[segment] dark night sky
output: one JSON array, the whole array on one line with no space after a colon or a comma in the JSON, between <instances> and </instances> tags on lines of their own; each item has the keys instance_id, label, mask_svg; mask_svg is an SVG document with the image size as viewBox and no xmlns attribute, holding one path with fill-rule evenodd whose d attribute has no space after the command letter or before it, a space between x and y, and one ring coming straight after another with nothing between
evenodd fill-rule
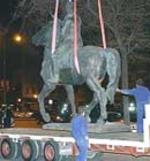
<instances>
[{"instance_id":1,"label":"dark night sky","mask_svg":"<svg viewBox=\"0 0 150 161\"><path fill-rule=\"evenodd\" d=\"M7 24L11 18L11 16L12 16L16 6L17 0L0 0L0 27L1 25L3 26L7 26ZM38 56L37 54L36 59L38 59L39 55ZM14 59L14 65L15 63L16 59L15 61ZM12 58L11 61L13 64ZM35 62L35 59L34 58L36 57L32 58L34 59ZM15 55L13 54L12 54L10 55ZM15 50L14 52L16 52ZM19 56L19 53L18 54ZM39 69L39 66L38 67Z\"/></svg>"},{"instance_id":2,"label":"dark night sky","mask_svg":"<svg viewBox=\"0 0 150 161\"><path fill-rule=\"evenodd\" d=\"M31 71L34 70L34 73L39 73L40 64L39 60L41 55L37 54L31 54L33 53L29 46L24 46L22 43L20 46L16 44L16 45L9 42L7 45L5 52L7 52L6 57L6 61L7 67L6 74L8 78L11 78L15 72L21 69L21 67L22 55L25 54L25 56L23 56L25 60L24 61L27 67L31 69L26 71ZM7 27L8 24L11 19L12 16L16 6L16 0L0 0L0 27ZM0 70L0 77L3 77L3 52L1 49L0 52L2 51L0 65L1 69ZM14 23L9 26L9 31L11 28L11 32L18 32L17 29L16 24L15 26ZM9 38L14 34L7 36L7 39L11 39ZM30 43L29 41L28 43ZM32 45L31 43L30 45Z\"/></svg>"},{"instance_id":3,"label":"dark night sky","mask_svg":"<svg viewBox=\"0 0 150 161\"><path fill-rule=\"evenodd\" d=\"M6 25L10 19L10 17L13 11L13 0L0 0L0 22L2 25Z\"/></svg>"}]
</instances>

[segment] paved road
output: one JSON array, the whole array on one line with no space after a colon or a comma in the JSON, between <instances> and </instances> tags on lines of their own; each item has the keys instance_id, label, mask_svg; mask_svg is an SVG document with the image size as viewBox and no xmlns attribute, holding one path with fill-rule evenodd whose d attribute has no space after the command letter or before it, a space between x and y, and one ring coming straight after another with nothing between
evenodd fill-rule
<instances>
[{"instance_id":1,"label":"paved road","mask_svg":"<svg viewBox=\"0 0 150 161\"><path fill-rule=\"evenodd\" d=\"M100 160L92 160L95 161L150 161L150 157L136 157L128 155L113 154L104 154L103 158Z\"/></svg>"},{"instance_id":2,"label":"paved road","mask_svg":"<svg viewBox=\"0 0 150 161\"><path fill-rule=\"evenodd\" d=\"M104 155L100 154L95 156L97 157L86 160L88 161L150 161L150 157L143 157L137 158L133 156L128 155L124 155L116 154L105 153ZM76 160L75 157L71 157L70 156L66 157L62 157L64 158L60 161L74 161Z\"/></svg>"}]
</instances>

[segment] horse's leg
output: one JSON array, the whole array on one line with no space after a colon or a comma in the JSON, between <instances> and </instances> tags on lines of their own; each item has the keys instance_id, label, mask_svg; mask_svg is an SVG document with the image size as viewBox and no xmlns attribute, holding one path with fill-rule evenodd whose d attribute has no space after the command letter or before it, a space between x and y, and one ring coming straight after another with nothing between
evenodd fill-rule
<instances>
[{"instance_id":1,"label":"horse's leg","mask_svg":"<svg viewBox=\"0 0 150 161\"><path fill-rule=\"evenodd\" d=\"M50 115L46 112L44 104L44 99L50 94L48 93L52 92L55 88L57 86L52 84L51 86L49 85L44 84L44 85L41 91L40 92L39 96L38 94L38 99L40 111L41 114L43 119L44 119L45 122L49 122L50 120Z\"/></svg>"},{"instance_id":2,"label":"horse's leg","mask_svg":"<svg viewBox=\"0 0 150 161\"><path fill-rule=\"evenodd\" d=\"M76 113L76 108L75 101L74 90L72 85L67 85L63 86L65 87L67 94L68 99L71 105L72 113L73 117ZM96 96L94 96L92 102L87 106L89 107L85 109L86 115L87 115L90 116L89 115L91 111L96 105L98 102L98 98L97 100ZM87 116L87 120L90 120L89 117L88 118Z\"/></svg>"},{"instance_id":3,"label":"horse's leg","mask_svg":"<svg viewBox=\"0 0 150 161\"><path fill-rule=\"evenodd\" d=\"M107 119L107 113L106 108L107 100L105 92L105 89L101 87L101 86L97 80L93 78L88 78L87 80L87 84L89 87L94 93L95 94L98 101L100 105L101 115L102 121L103 121ZM100 119L97 121L101 121Z\"/></svg>"},{"instance_id":4,"label":"horse's leg","mask_svg":"<svg viewBox=\"0 0 150 161\"><path fill-rule=\"evenodd\" d=\"M84 108L86 116L86 120L89 122L91 122L91 120L89 116L91 112L98 103L99 103L97 97L95 93L94 93L92 101L87 105L86 106L85 110Z\"/></svg>"},{"instance_id":5,"label":"horse's leg","mask_svg":"<svg viewBox=\"0 0 150 161\"><path fill-rule=\"evenodd\" d=\"M107 49L106 52L107 50L106 57L107 62L106 65L107 63L106 67L107 73L109 77L109 80L106 90L107 97L111 104L112 103L114 102L114 97L116 90L116 89L118 85L119 80L121 71L119 70L121 69L120 66L120 56L117 50L113 49Z\"/></svg>"},{"instance_id":6,"label":"horse's leg","mask_svg":"<svg viewBox=\"0 0 150 161\"><path fill-rule=\"evenodd\" d=\"M76 113L76 108L75 101L74 90L72 85L65 85L65 87L67 94L68 99L71 105L72 115L74 116Z\"/></svg>"},{"instance_id":7,"label":"horse's leg","mask_svg":"<svg viewBox=\"0 0 150 161\"><path fill-rule=\"evenodd\" d=\"M87 106L85 110L86 113L87 121L88 119L90 123L91 120L89 116L91 112L96 106L99 102L98 98L97 97L95 92L93 95L93 99L92 100ZM98 80L98 83L101 84L104 79L105 74L101 79Z\"/></svg>"}]
</instances>

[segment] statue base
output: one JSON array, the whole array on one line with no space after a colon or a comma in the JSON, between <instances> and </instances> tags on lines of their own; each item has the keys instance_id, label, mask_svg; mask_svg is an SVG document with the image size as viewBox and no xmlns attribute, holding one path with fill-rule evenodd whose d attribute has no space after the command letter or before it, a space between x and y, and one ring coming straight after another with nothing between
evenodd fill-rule
<instances>
[{"instance_id":1,"label":"statue base","mask_svg":"<svg viewBox=\"0 0 150 161\"><path fill-rule=\"evenodd\" d=\"M107 133L111 132L109 133L124 132L131 132L131 131L130 127L122 123L105 123L104 125L96 124L88 124L88 132L91 133ZM50 123L43 125L43 127L42 128L46 130L50 130L71 131L71 123Z\"/></svg>"}]
</instances>

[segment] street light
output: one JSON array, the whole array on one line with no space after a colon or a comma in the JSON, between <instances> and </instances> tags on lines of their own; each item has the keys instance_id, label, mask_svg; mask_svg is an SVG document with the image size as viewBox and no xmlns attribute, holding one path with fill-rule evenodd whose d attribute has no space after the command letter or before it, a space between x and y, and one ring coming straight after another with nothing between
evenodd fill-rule
<instances>
[{"instance_id":1,"label":"street light","mask_svg":"<svg viewBox=\"0 0 150 161\"><path fill-rule=\"evenodd\" d=\"M33 94L33 98L36 99L38 98L38 95L37 94Z\"/></svg>"},{"instance_id":2,"label":"street light","mask_svg":"<svg viewBox=\"0 0 150 161\"><path fill-rule=\"evenodd\" d=\"M22 36L18 33L16 34L15 34L13 38L15 42L20 43L22 42Z\"/></svg>"}]
</instances>

